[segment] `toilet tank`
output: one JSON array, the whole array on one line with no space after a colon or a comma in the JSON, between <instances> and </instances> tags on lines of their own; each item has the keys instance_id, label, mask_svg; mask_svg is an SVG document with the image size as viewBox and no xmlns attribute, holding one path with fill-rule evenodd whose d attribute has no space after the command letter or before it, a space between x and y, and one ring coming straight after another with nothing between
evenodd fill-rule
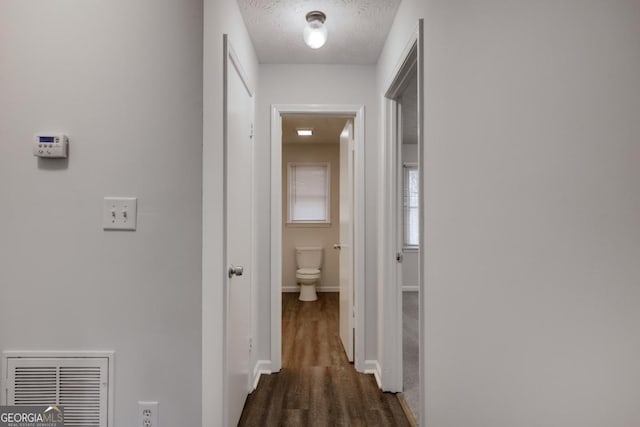
<instances>
[{"instance_id":1,"label":"toilet tank","mask_svg":"<svg viewBox=\"0 0 640 427\"><path fill-rule=\"evenodd\" d=\"M297 268L320 268L322 263L323 247L296 247L296 260Z\"/></svg>"}]
</instances>

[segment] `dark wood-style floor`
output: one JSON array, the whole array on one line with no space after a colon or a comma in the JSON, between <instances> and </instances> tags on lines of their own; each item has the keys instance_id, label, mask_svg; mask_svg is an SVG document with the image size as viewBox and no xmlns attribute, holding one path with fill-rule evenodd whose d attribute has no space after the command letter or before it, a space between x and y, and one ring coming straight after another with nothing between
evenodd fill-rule
<instances>
[{"instance_id":1,"label":"dark wood-style floor","mask_svg":"<svg viewBox=\"0 0 640 427\"><path fill-rule=\"evenodd\" d=\"M238 426L410 426L395 395L381 392L373 376L357 373L352 364L348 362L340 341L338 325L339 302L337 293L320 293L316 302L299 302L297 293L283 293L283 336L282 371L276 374L262 376L256 390L249 394Z\"/></svg>"}]
</instances>

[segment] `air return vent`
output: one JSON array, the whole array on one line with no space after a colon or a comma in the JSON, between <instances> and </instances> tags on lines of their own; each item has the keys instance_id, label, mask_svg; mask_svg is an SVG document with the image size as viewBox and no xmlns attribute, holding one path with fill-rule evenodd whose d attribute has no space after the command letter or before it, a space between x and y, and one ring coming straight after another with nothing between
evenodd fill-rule
<instances>
[{"instance_id":1,"label":"air return vent","mask_svg":"<svg viewBox=\"0 0 640 427\"><path fill-rule=\"evenodd\" d=\"M47 356L47 353L33 352L24 353L8 352L3 354L3 366L5 383L2 402L8 405L42 405L57 404L64 407L65 427L109 427L110 377L112 354L78 353L66 353Z\"/></svg>"}]
</instances>

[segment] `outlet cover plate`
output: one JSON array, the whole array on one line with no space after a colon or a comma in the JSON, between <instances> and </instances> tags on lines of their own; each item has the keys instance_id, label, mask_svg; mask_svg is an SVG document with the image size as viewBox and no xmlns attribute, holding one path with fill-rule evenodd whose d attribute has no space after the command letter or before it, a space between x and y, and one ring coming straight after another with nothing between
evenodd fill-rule
<instances>
[{"instance_id":1,"label":"outlet cover plate","mask_svg":"<svg viewBox=\"0 0 640 427\"><path fill-rule=\"evenodd\" d=\"M138 427L159 427L159 406L158 402L150 401L138 401Z\"/></svg>"},{"instance_id":2,"label":"outlet cover plate","mask_svg":"<svg viewBox=\"0 0 640 427\"><path fill-rule=\"evenodd\" d=\"M105 197L103 201L103 213L102 218L104 230L124 230L135 231L137 227L137 198L129 197Z\"/></svg>"}]
</instances>

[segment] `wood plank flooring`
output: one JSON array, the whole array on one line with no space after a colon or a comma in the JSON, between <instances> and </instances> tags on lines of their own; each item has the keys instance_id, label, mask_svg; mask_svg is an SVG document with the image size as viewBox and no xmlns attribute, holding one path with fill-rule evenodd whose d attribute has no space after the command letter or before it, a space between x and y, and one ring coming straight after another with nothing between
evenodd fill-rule
<instances>
[{"instance_id":1,"label":"wood plank flooring","mask_svg":"<svg viewBox=\"0 0 640 427\"><path fill-rule=\"evenodd\" d=\"M282 316L283 368L279 373L262 376L256 390L247 398L239 426L410 426L395 394L381 392L373 376L357 373L352 364L348 362L340 341L338 325L339 302L337 293L320 293L316 302L300 302L297 293L284 293L282 302L283 312Z\"/></svg>"}]
</instances>

